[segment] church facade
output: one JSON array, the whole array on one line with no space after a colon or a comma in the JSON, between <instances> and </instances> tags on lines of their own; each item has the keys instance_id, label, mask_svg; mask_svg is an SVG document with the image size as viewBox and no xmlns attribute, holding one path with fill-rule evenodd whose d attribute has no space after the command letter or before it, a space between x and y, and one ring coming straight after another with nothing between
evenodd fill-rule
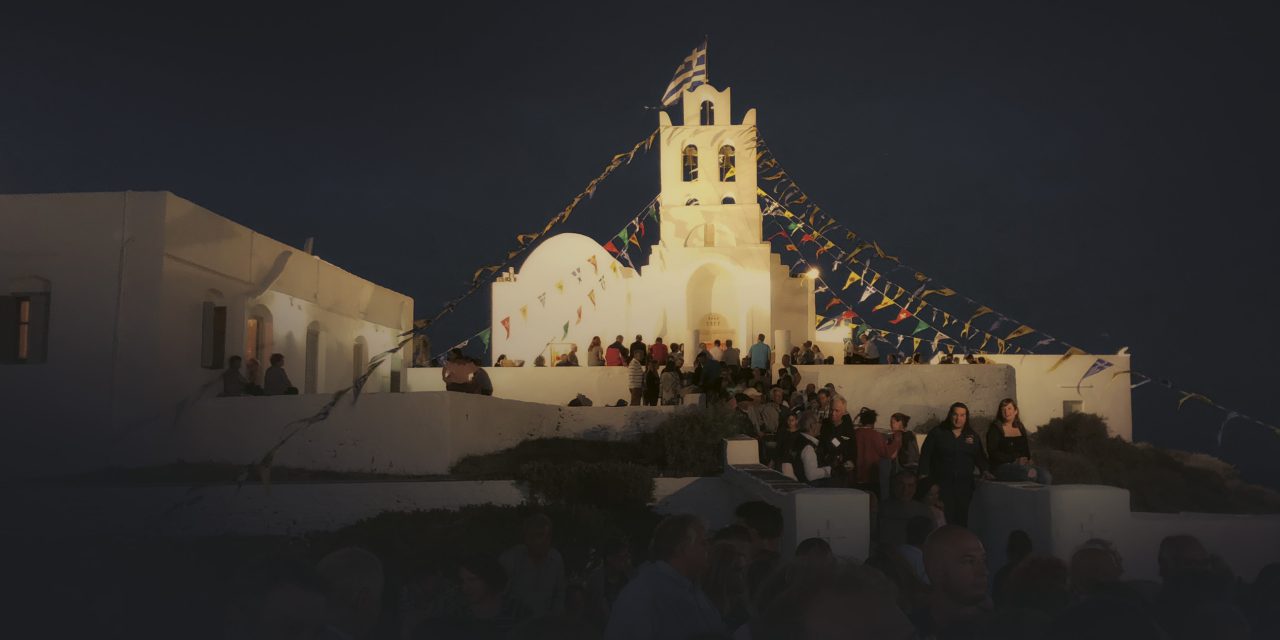
<instances>
[{"instance_id":1,"label":"church facade","mask_svg":"<svg viewBox=\"0 0 1280 640\"><path fill-rule=\"evenodd\" d=\"M596 241L578 234L558 234L535 249L518 269L502 274L492 287L492 354L531 363L540 355L549 363L576 345L584 365L588 346L597 335L606 347L619 334L628 344L639 334L650 344L655 337L688 345L688 353L696 352L695 344L727 339L745 348L761 333L779 350L814 338L814 281L802 274L795 276L762 236L763 214L756 198L756 111L748 110L740 123L731 122L731 91L703 85L682 94L682 125L674 125L668 113L660 111L658 138L661 168L661 192L657 199L659 215L637 233L659 233L659 239L633 269L619 262Z\"/></svg>"}]
</instances>

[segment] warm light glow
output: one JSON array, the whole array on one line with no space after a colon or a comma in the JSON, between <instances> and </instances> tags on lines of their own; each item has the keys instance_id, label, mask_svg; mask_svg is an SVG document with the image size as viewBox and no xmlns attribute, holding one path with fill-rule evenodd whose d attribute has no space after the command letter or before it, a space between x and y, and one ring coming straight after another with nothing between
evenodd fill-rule
<instances>
[{"instance_id":1,"label":"warm light glow","mask_svg":"<svg viewBox=\"0 0 1280 640\"><path fill-rule=\"evenodd\" d=\"M805 273L806 277L812 280L816 280L820 275L820 271L816 268L811 268Z\"/></svg>"}]
</instances>

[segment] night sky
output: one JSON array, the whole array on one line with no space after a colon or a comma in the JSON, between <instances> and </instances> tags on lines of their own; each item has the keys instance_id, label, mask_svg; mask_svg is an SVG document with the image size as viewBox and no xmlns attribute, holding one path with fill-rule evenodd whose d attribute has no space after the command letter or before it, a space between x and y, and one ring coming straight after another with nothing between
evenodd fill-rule
<instances>
[{"instance_id":1,"label":"night sky","mask_svg":"<svg viewBox=\"0 0 1280 640\"><path fill-rule=\"evenodd\" d=\"M101 8L0 15L0 193L165 189L294 246L315 235L318 255L356 274L414 297L419 318L463 290L474 268L502 259L517 233L537 230L609 162L656 127L655 105L679 61L707 35L711 84L734 89L733 120L755 106L763 136L791 175L828 213L940 281L1013 317L1100 354L1130 347L1135 367L1275 424L1280 418L1273 399L1280 353L1275 330L1277 199L1280 97L1275 3L918 3L807 8L793 2L650 3L605 11L606 2L559 8L540 3L403 10L362 5L357 8L194 12L170 6L130 12ZM1150 384L1135 392L1135 436L1159 445L1208 451L1239 465L1248 478L1280 487L1280 435L1234 421L1217 447L1218 412L1191 403L1179 414L1174 393ZM657 151L614 174L562 229L605 239L658 192ZM480 293L431 333L436 347L445 347L486 324L488 299Z\"/></svg>"}]
</instances>

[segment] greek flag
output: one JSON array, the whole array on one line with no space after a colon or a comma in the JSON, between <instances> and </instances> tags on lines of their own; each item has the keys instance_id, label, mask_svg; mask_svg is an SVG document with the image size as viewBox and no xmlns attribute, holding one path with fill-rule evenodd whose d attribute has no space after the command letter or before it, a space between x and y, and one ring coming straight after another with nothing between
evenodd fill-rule
<instances>
[{"instance_id":1,"label":"greek flag","mask_svg":"<svg viewBox=\"0 0 1280 640\"><path fill-rule=\"evenodd\" d=\"M662 99L662 107L667 107L675 103L683 91L690 90L707 83L707 45L705 40L700 46L694 49L678 68Z\"/></svg>"}]
</instances>

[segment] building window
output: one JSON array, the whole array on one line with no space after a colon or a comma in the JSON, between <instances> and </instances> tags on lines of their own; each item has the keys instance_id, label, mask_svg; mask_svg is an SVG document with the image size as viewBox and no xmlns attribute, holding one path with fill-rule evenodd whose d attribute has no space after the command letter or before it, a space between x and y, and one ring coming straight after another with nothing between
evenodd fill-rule
<instances>
[{"instance_id":1,"label":"building window","mask_svg":"<svg viewBox=\"0 0 1280 640\"><path fill-rule=\"evenodd\" d=\"M0 348L0 364L38 364L46 361L48 337L49 293L21 293L8 296L0 296L0 335L5 343Z\"/></svg>"},{"instance_id":2,"label":"building window","mask_svg":"<svg viewBox=\"0 0 1280 640\"><path fill-rule=\"evenodd\" d=\"M700 204L698 199L696 198L689 198L686 202L685 206L696 206Z\"/></svg>"},{"instance_id":3,"label":"building window","mask_svg":"<svg viewBox=\"0 0 1280 640\"><path fill-rule=\"evenodd\" d=\"M736 182L736 166L735 149L730 145L723 145L719 151L719 179L723 182Z\"/></svg>"},{"instance_id":4,"label":"building window","mask_svg":"<svg viewBox=\"0 0 1280 640\"><path fill-rule=\"evenodd\" d=\"M714 106L712 102L708 100L706 100L701 103L700 112L700 124L705 126L706 125L714 125Z\"/></svg>"},{"instance_id":5,"label":"building window","mask_svg":"<svg viewBox=\"0 0 1280 640\"><path fill-rule=\"evenodd\" d=\"M1063 402L1063 418L1067 417L1073 414L1082 412L1083 408L1083 401L1079 400L1067 400Z\"/></svg>"},{"instance_id":6,"label":"building window","mask_svg":"<svg viewBox=\"0 0 1280 640\"><path fill-rule=\"evenodd\" d=\"M698 173L698 152L696 146L692 145L688 145L683 149L682 156L683 181L687 182L696 181Z\"/></svg>"},{"instance_id":7,"label":"building window","mask_svg":"<svg viewBox=\"0 0 1280 640\"><path fill-rule=\"evenodd\" d=\"M220 305L213 301L204 301L202 308L202 325L201 366L210 369L221 369L225 367L226 333L227 307Z\"/></svg>"},{"instance_id":8,"label":"building window","mask_svg":"<svg viewBox=\"0 0 1280 640\"><path fill-rule=\"evenodd\" d=\"M256 317L252 317L246 320L245 345L245 361L256 360L261 361L262 355L262 346L261 337L262 323L260 318Z\"/></svg>"},{"instance_id":9,"label":"building window","mask_svg":"<svg viewBox=\"0 0 1280 640\"><path fill-rule=\"evenodd\" d=\"M722 198L721 204L736 204L735 198L731 196L726 196Z\"/></svg>"}]
</instances>

